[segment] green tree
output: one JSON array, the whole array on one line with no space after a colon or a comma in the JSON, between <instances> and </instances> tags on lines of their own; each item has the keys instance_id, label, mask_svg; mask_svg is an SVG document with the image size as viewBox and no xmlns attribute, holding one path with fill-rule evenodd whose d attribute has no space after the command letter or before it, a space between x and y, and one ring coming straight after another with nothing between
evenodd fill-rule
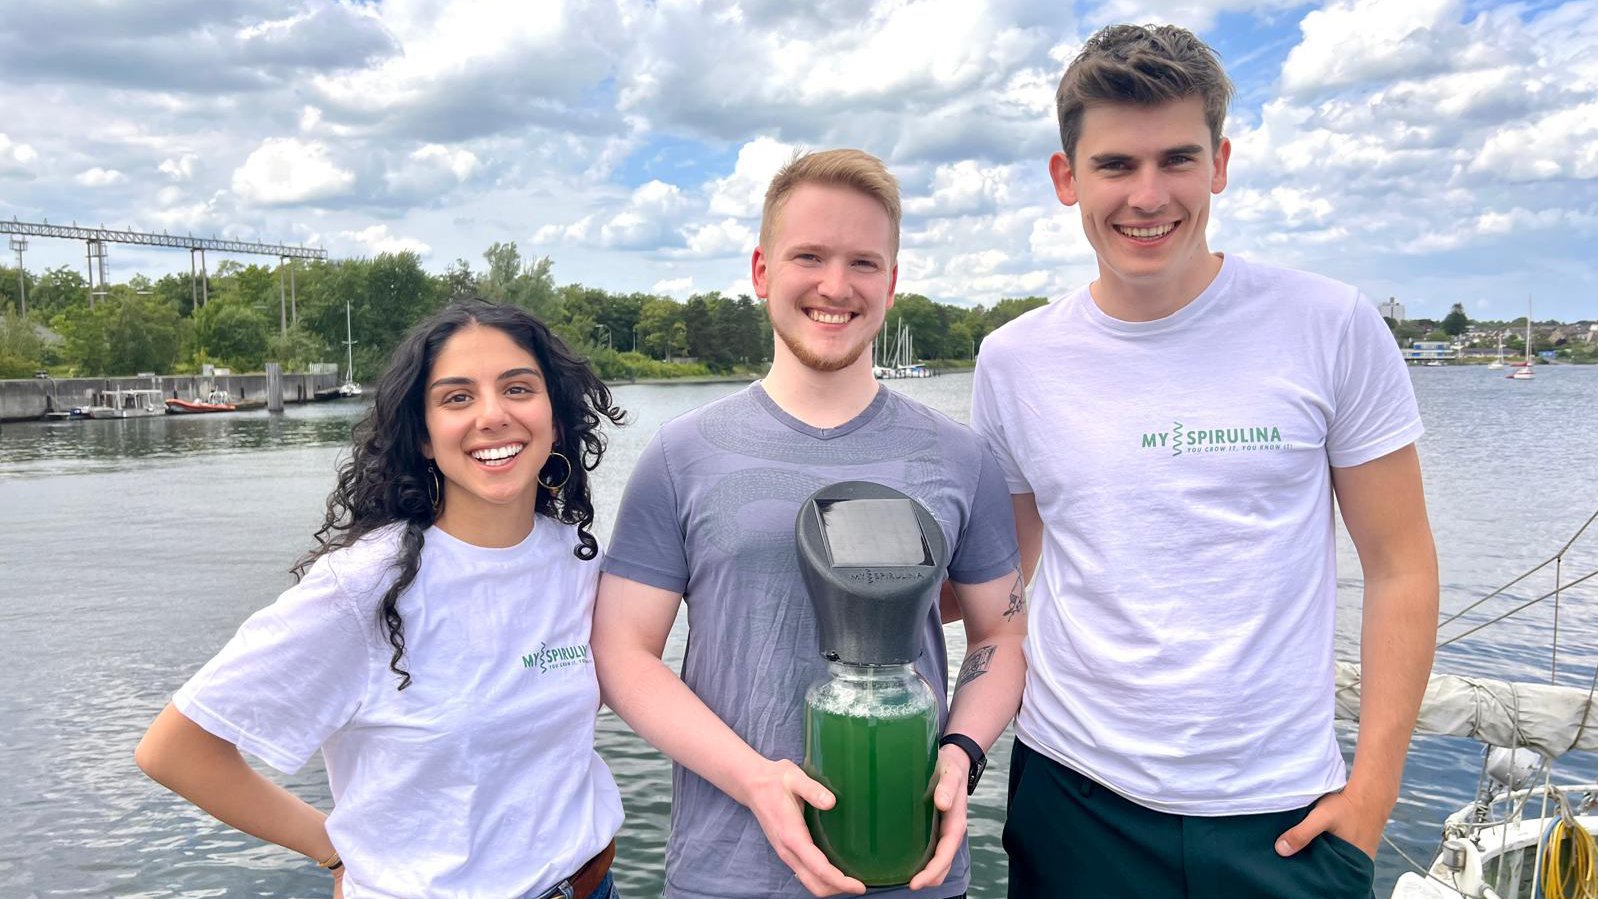
<instances>
[{"instance_id":1,"label":"green tree","mask_svg":"<svg viewBox=\"0 0 1598 899\"><path fill-rule=\"evenodd\" d=\"M683 306L671 300L657 297L649 299L643 304L639 321L639 341L648 355L667 360L677 346L675 326L682 325ZM686 326L682 332L686 336Z\"/></svg>"},{"instance_id":2,"label":"green tree","mask_svg":"<svg viewBox=\"0 0 1598 899\"><path fill-rule=\"evenodd\" d=\"M989 333L1028 311L1048 304L1046 297L1033 296L1022 298L1006 298L1001 300L983 314L983 324L986 329L983 334Z\"/></svg>"},{"instance_id":3,"label":"green tree","mask_svg":"<svg viewBox=\"0 0 1598 899\"><path fill-rule=\"evenodd\" d=\"M180 344L179 317L176 309L156 297L136 294L124 286L113 290L102 305L107 314L106 328L107 368L109 374L132 374L140 372L170 373L177 359Z\"/></svg>"},{"instance_id":4,"label":"green tree","mask_svg":"<svg viewBox=\"0 0 1598 899\"><path fill-rule=\"evenodd\" d=\"M243 265L232 260L224 260L212 275L210 291L210 302L231 300L249 306L275 325L279 322L281 301L277 268L255 264Z\"/></svg>"},{"instance_id":5,"label":"green tree","mask_svg":"<svg viewBox=\"0 0 1598 899\"><path fill-rule=\"evenodd\" d=\"M726 342L728 335L722 320L722 308L724 301L718 293L692 295L683 306L682 322L687 354L696 358L711 370L717 372L730 371L735 357L730 346Z\"/></svg>"},{"instance_id":6,"label":"green tree","mask_svg":"<svg viewBox=\"0 0 1598 899\"><path fill-rule=\"evenodd\" d=\"M62 355L74 374L80 376L100 376L108 373L110 354L107 338L110 311L106 303L90 310L86 301L80 305L70 305L53 317L51 327L63 338Z\"/></svg>"},{"instance_id":7,"label":"green tree","mask_svg":"<svg viewBox=\"0 0 1598 899\"><path fill-rule=\"evenodd\" d=\"M285 371L303 372L308 370L310 363L323 361L339 356L337 352L329 348L325 340L310 330L303 321L290 327L286 335L271 331L264 353L264 360L280 362Z\"/></svg>"},{"instance_id":8,"label":"green tree","mask_svg":"<svg viewBox=\"0 0 1598 899\"><path fill-rule=\"evenodd\" d=\"M458 258L445 272L441 277L439 287L441 295L453 301L478 295L478 279L471 269L469 261Z\"/></svg>"},{"instance_id":9,"label":"green tree","mask_svg":"<svg viewBox=\"0 0 1598 899\"><path fill-rule=\"evenodd\" d=\"M27 292L27 301L30 313L35 309L36 278L24 270L22 274L22 284L19 285L17 268L0 265L0 309L8 309L20 312L22 299L20 291L24 286Z\"/></svg>"},{"instance_id":10,"label":"green tree","mask_svg":"<svg viewBox=\"0 0 1598 899\"><path fill-rule=\"evenodd\" d=\"M6 309L0 316L0 378L20 378L31 377L33 373L43 367L44 345L31 322L14 309Z\"/></svg>"},{"instance_id":11,"label":"green tree","mask_svg":"<svg viewBox=\"0 0 1598 899\"><path fill-rule=\"evenodd\" d=\"M503 243L496 242L483 254L489 268L484 278L479 279L479 287L484 297L495 301L515 304L529 311L546 323L552 325L563 320L558 296L552 274L553 261L547 256L525 265L515 242Z\"/></svg>"},{"instance_id":12,"label":"green tree","mask_svg":"<svg viewBox=\"0 0 1598 899\"><path fill-rule=\"evenodd\" d=\"M194 315L195 298L198 292L194 282L187 274L167 274L156 280L151 287L153 295L168 303L178 310L181 316L190 317Z\"/></svg>"},{"instance_id":13,"label":"green tree","mask_svg":"<svg viewBox=\"0 0 1598 899\"><path fill-rule=\"evenodd\" d=\"M260 371L265 358L270 336L277 331L275 324L244 300L235 296L223 299L215 299L195 315L194 343L197 349L195 362L206 361L226 366L236 371Z\"/></svg>"},{"instance_id":14,"label":"green tree","mask_svg":"<svg viewBox=\"0 0 1598 899\"><path fill-rule=\"evenodd\" d=\"M1471 323L1461 303L1455 303L1442 321L1441 330L1451 337L1458 337L1464 334L1469 328Z\"/></svg>"},{"instance_id":15,"label":"green tree","mask_svg":"<svg viewBox=\"0 0 1598 899\"><path fill-rule=\"evenodd\" d=\"M771 345L772 335L769 320L762 305L757 303L748 294L740 294L725 312L732 319L729 341L739 362L750 365L771 360Z\"/></svg>"},{"instance_id":16,"label":"green tree","mask_svg":"<svg viewBox=\"0 0 1598 899\"><path fill-rule=\"evenodd\" d=\"M38 316L42 320L49 320L58 314L73 308L88 306L87 282L83 274L69 265L47 270L28 293L29 314Z\"/></svg>"},{"instance_id":17,"label":"green tree","mask_svg":"<svg viewBox=\"0 0 1598 899\"><path fill-rule=\"evenodd\" d=\"M366 305L355 309L355 339L360 342L356 350L367 360L360 370L374 373L384 367L389 356L413 324L442 307L433 279L422 269L419 255L408 251L395 254L384 253L371 260L367 273ZM344 336L343 319L336 316L334 345L342 346Z\"/></svg>"}]
</instances>

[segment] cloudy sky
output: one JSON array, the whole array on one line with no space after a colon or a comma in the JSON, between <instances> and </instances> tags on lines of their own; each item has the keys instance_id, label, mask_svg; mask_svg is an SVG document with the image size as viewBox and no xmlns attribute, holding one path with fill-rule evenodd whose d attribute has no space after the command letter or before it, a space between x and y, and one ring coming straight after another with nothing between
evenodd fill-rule
<instances>
[{"instance_id":1,"label":"cloudy sky","mask_svg":"<svg viewBox=\"0 0 1598 899\"><path fill-rule=\"evenodd\" d=\"M1055 201L1044 166L1058 139L1051 96L1064 65L1096 27L1115 21L1170 21L1195 29L1219 50L1240 90L1227 126L1234 144L1231 184L1215 205L1211 246L1251 257L1325 272L1435 318L1460 301L1474 317L1516 317L1534 297L1538 318L1598 318L1598 1L1489 3L1466 0L1089 0L877 0L593 0L389 0L361 3L238 0L0 0L0 217L322 245L337 257L414 249L435 272L500 240L554 259L556 280L618 290L746 292L762 189L794 147L860 146L886 159L904 185L907 215L899 286L947 302L989 303L1006 296L1061 293L1095 274L1076 214ZM112 280L188 269L187 253L111 246ZM28 268L83 263L82 244L33 238Z\"/></svg>"}]
</instances>

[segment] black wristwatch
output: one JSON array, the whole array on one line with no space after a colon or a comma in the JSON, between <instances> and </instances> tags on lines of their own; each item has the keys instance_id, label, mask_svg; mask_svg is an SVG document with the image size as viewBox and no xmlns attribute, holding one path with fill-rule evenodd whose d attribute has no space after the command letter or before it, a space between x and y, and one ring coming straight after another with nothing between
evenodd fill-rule
<instances>
[{"instance_id":1,"label":"black wristwatch","mask_svg":"<svg viewBox=\"0 0 1598 899\"><path fill-rule=\"evenodd\" d=\"M968 736L957 733L950 733L945 735L940 739L938 744L940 748L945 745L954 745L966 753L970 760L971 765L968 780L967 790L968 796L973 794L985 770L987 762L986 756L978 743Z\"/></svg>"}]
</instances>

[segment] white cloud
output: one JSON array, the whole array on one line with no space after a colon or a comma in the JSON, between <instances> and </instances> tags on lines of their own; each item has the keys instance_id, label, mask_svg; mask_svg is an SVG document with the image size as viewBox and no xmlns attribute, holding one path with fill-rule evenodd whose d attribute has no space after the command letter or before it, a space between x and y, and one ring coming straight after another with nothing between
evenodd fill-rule
<instances>
[{"instance_id":1,"label":"white cloud","mask_svg":"<svg viewBox=\"0 0 1598 899\"><path fill-rule=\"evenodd\" d=\"M13 141L5 133L0 133L0 172L11 171L23 171L38 159L38 154L30 145Z\"/></svg>"},{"instance_id":2,"label":"white cloud","mask_svg":"<svg viewBox=\"0 0 1598 899\"><path fill-rule=\"evenodd\" d=\"M229 216L223 213L226 195L220 192L206 200L187 200L184 190L174 185L168 185L157 192L157 206L146 213L156 226L174 233L186 233L203 235L220 233L227 226Z\"/></svg>"},{"instance_id":3,"label":"white cloud","mask_svg":"<svg viewBox=\"0 0 1598 899\"><path fill-rule=\"evenodd\" d=\"M522 3L505 0L457 0L453 2L420 1L385 4L379 12L385 29L403 48L403 52L352 72L317 75L308 86L325 116L373 133L402 133L451 140L517 131L530 123L565 129L584 122L590 130L597 123L581 108L585 92L607 77L614 57L625 50L635 13L631 3Z\"/></svg>"},{"instance_id":4,"label":"white cloud","mask_svg":"<svg viewBox=\"0 0 1598 899\"><path fill-rule=\"evenodd\" d=\"M763 135L741 146L732 173L726 177L712 181L709 187L709 211L713 214L748 219L760 216L766 190L777 171L792 158L796 150L795 146Z\"/></svg>"},{"instance_id":5,"label":"white cloud","mask_svg":"<svg viewBox=\"0 0 1598 899\"><path fill-rule=\"evenodd\" d=\"M437 144L430 144L420 148L411 154L411 159L416 162L441 166L453 173L457 180L464 181L477 171L480 166L480 161L471 151L464 149L453 149Z\"/></svg>"},{"instance_id":6,"label":"white cloud","mask_svg":"<svg viewBox=\"0 0 1598 899\"><path fill-rule=\"evenodd\" d=\"M1060 26L1059 6L1025 2L992 5L956 0L892 0L865 6L831 3L744 4L731 9L698 0L665 0L640 19L636 43L619 59L618 96L621 111L649 116L655 127L737 141L753 133L820 146L854 145L909 161L908 146L949 159L959 156L928 131L909 144L898 139L902 133L949 107L968 102L980 123L960 135L974 140L991 136L994 129L981 126L994 118L988 99L1018 71L1038 62L1048 43L1048 30ZM1049 26L1017 24L1009 16L1018 13Z\"/></svg>"},{"instance_id":7,"label":"white cloud","mask_svg":"<svg viewBox=\"0 0 1598 899\"><path fill-rule=\"evenodd\" d=\"M1290 52L1282 70L1282 88L1289 94L1315 93L1381 80L1431 74L1461 63L1458 54L1469 49L1464 28L1459 23L1461 0L1407 0L1403 4L1376 0L1334 0L1325 7L1308 13L1300 24L1304 40Z\"/></svg>"},{"instance_id":8,"label":"white cloud","mask_svg":"<svg viewBox=\"0 0 1598 899\"><path fill-rule=\"evenodd\" d=\"M191 153L185 153L178 157L164 159L157 170L176 182L187 182L192 180L199 165L199 157Z\"/></svg>"},{"instance_id":9,"label":"white cloud","mask_svg":"<svg viewBox=\"0 0 1598 899\"><path fill-rule=\"evenodd\" d=\"M990 212L1009 201L1008 179L1011 173L1004 167L985 167L972 160L964 160L951 164L938 166L933 178L931 196L910 198L904 202L905 212L922 215L955 216Z\"/></svg>"},{"instance_id":10,"label":"white cloud","mask_svg":"<svg viewBox=\"0 0 1598 899\"><path fill-rule=\"evenodd\" d=\"M441 201L453 190L468 181L482 169L482 162L472 151L462 148L452 148L437 144L427 144L412 152L396 168L385 173L384 178L390 192L418 202Z\"/></svg>"},{"instance_id":11,"label":"white cloud","mask_svg":"<svg viewBox=\"0 0 1598 899\"><path fill-rule=\"evenodd\" d=\"M733 218L725 218L718 222L687 227L682 230L687 250L678 255L687 257L708 258L748 255L758 242L758 235L754 230Z\"/></svg>"},{"instance_id":12,"label":"white cloud","mask_svg":"<svg viewBox=\"0 0 1598 899\"><path fill-rule=\"evenodd\" d=\"M626 207L598 229L598 241L601 246L609 248L642 249L657 247L676 230L676 224L689 205L679 187L656 180L652 180L635 189Z\"/></svg>"},{"instance_id":13,"label":"white cloud","mask_svg":"<svg viewBox=\"0 0 1598 899\"><path fill-rule=\"evenodd\" d=\"M1128 22L1145 23L1177 24L1201 34L1211 30L1220 14L1254 12L1263 14L1300 5L1302 0L1105 0L1092 9L1086 18L1097 24Z\"/></svg>"},{"instance_id":14,"label":"white cloud","mask_svg":"<svg viewBox=\"0 0 1598 899\"><path fill-rule=\"evenodd\" d=\"M74 179L77 183L86 187L96 188L108 186L120 183L126 180L126 176L120 171L113 169L107 169L96 166L77 174Z\"/></svg>"},{"instance_id":15,"label":"white cloud","mask_svg":"<svg viewBox=\"0 0 1598 899\"><path fill-rule=\"evenodd\" d=\"M1323 223L1335 212L1332 202L1324 196L1284 185L1278 185L1265 190L1242 188L1228 193L1225 205L1228 217L1242 222L1265 222L1296 228Z\"/></svg>"},{"instance_id":16,"label":"white cloud","mask_svg":"<svg viewBox=\"0 0 1598 899\"><path fill-rule=\"evenodd\" d=\"M391 234L387 225L377 224L358 231L344 231L339 234L340 239L353 242L373 253L389 253L412 252L424 258L432 253L432 247L426 243L415 238L399 237Z\"/></svg>"},{"instance_id":17,"label":"white cloud","mask_svg":"<svg viewBox=\"0 0 1598 899\"><path fill-rule=\"evenodd\" d=\"M1093 262L1096 256L1083 231L1079 214L1073 209L1069 210L1062 207L1058 211L1040 218L1034 223L1028 238L1028 247L1034 261L1084 264Z\"/></svg>"},{"instance_id":18,"label":"white cloud","mask_svg":"<svg viewBox=\"0 0 1598 899\"><path fill-rule=\"evenodd\" d=\"M318 141L303 141L293 138L270 138L263 142L232 175L232 190L247 201L265 205L281 205L311 203L348 194L354 186L356 178L353 172L339 167L332 159L328 146Z\"/></svg>"},{"instance_id":19,"label":"white cloud","mask_svg":"<svg viewBox=\"0 0 1598 899\"><path fill-rule=\"evenodd\" d=\"M1489 173L1514 181L1532 181L1564 178L1598 179L1598 100L1549 114L1518 128L1495 130L1469 167L1471 172Z\"/></svg>"},{"instance_id":20,"label":"white cloud","mask_svg":"<svg viewBox=\"0 0 1598 899\"><path fill-rule=\"evenodd\" d=\"M661 294L683 299L691 295L694 291L694 279L690 276L671 279L665 279L655 282L650 289L651 293Z\"/></svg>"}]
</instances>

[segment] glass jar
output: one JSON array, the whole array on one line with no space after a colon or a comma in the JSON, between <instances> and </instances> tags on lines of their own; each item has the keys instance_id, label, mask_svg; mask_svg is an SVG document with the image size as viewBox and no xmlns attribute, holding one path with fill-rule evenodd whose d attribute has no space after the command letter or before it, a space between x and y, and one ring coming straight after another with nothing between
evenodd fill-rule
<instances>
[{"instance_id":1,"label":"glass jar","mask_svg":"<svg viewBox=\"0 0 1598 899\"><path fill-rule=\"evenodd\" d=\"M869 886L903 885L929 861L934 848L939 816L933 803L939 730L937 696L910 664L870 666L828 662L829 678L811 687L806 696L804 771L835 794L836 805L825 811L806 805L806 820L814 842L839 869Z\"/></svg>"}]
</instances>

